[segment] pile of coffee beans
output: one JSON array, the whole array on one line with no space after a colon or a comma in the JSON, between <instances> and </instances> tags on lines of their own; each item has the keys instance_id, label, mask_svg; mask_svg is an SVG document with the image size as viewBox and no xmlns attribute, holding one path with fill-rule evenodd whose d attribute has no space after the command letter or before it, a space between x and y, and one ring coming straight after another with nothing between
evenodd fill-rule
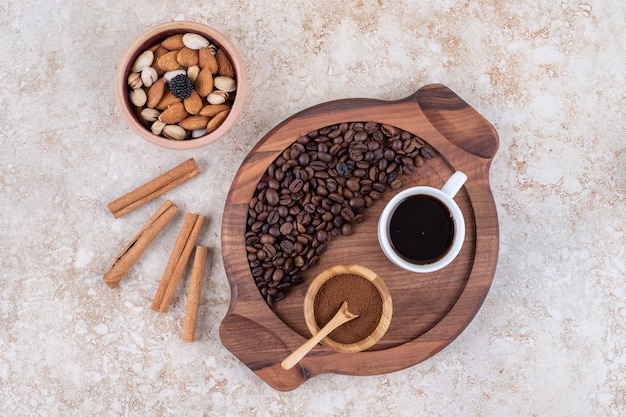
<instances>
[{"instance_id":1,"label":"pile of coffee beans","mask_svg":"<svg viewBox=\"0 0 626 417\"><path fill-rule=\"evenodd\" d=\"M317 265L333 237L352 235L354 225L361 222L366 208L382 196L388 188L397 189L402 185L398 176L413 174L425 161L435 156L435 151L420 138L397 127L371 122L351 122L324 127L299 138L276 158L263 175L249 204L246 237L247 260L257 287L271 308L286 295L291 288L303 281L303 272Z\"/></svg>"}]
</instances>

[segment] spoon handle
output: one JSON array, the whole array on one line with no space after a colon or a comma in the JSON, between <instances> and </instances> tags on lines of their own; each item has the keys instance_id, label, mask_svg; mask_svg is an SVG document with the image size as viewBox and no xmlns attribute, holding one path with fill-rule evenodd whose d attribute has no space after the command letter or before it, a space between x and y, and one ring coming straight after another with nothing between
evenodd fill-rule
<instances>
[{"instance_id":1,"label":"spoon handle","mask_svg":"<svg viewBox=\"0 0 626 417\"><path fill-rule=\"evenodd\" d=\"M315 335L309 339L288 356L281 364L281 367L286 370L290 369L294 366L308 353L323 339L335 329L345 323L357 317L358 316L352 315L348 316L343 312L343 308L341 308L332 319Z\"/></svg>"}]
</instances>

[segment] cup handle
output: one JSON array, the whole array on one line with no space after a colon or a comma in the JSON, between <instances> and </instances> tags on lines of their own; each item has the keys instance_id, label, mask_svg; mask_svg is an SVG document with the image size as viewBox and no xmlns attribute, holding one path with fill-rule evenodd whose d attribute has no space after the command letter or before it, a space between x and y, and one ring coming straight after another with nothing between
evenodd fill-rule
<instances>
[{"instance_id":1,"label":"cup handle","mask_svg":"<svg viewBox=\"0 0 626 417\"><path fill-rule=\"evenodd\" d=\"M441 189L441 190L452 198L454 197L464 184L467 179L467 175L460 171L456 171L447 181Z\"/></svg>"}]
</instances>

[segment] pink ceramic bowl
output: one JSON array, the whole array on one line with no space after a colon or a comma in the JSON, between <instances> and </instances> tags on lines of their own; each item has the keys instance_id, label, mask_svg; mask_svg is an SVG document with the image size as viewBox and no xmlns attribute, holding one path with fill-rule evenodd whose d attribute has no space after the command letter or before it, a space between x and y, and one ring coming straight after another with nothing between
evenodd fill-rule
<instances>
[{"instance_id":1,"label":"pink ceramic bowl","mask_svg":"<svg viewBox=\"0 0 626 417\"><path fill-rule=\"evenodd\" d=\"M123 118L133 131L146 140L160 146L173 149L188 149L197 148L212 143L224 135L236 122L242 109L247 86L245 66L241 57L235 47L225 36L213 29L204 25L192 22L170 22L153 27L134 40L122 57L117 68L115 79L115 90L117 106ZM153 134L149 126L139 115L140 109L130 102L128 79L134 62L141 53L168 37L180 33L195 33L203 36L218 48L223 50L231 62L237 87L231 109L223 123L215 130L200 137L181 140L173 140L160 135Z\"/></svg>"}]
</instances>

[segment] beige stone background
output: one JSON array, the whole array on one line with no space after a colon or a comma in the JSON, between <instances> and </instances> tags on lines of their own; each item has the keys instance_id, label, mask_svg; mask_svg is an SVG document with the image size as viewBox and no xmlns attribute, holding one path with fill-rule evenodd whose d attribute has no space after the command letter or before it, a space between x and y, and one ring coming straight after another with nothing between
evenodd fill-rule
<instances>
[{"instance_id":1,"label":"beige stone background","mask_svg":"<svg viewBox=\"0 0 626 417\"><path fill-rule=\"evenodd\" d=\"M8 416L519 416L626 416L626 201L626 2L610 0L526 0L511 2L488 0L234 1L0 0L0 414ZM499 262L491 291L474 321L449 347L427 361L395 373L368 377L321 375L284 394L271 389L220 344L218 329L231 297L220 253L220 226L224 202L236 170L255 143L274 126L299 110L333 99L359 97L399 99L432 82L445 83L492 122L500 134L500 149L491 168L491 183L498 210L501 235ZM219 142L195 151L171 151L144 142L124 124L115 105L113 79L118 59L132 39L153 25L174 20L190 20L208 24L230 37L247 63L249 92L239 123ZM168 195L182 210L206 214L210 220L199 240L211 248L201 306L198 341L189 345L180 341L186 294L180 290L168 315L154 314L148 306L183 217L178 216L135 265L118 290L109 290L100 279L114 256L161 202L153 202L116 221L106 209L107 202L193 155L204 173Z\"/></svg>"}]
</instances>

